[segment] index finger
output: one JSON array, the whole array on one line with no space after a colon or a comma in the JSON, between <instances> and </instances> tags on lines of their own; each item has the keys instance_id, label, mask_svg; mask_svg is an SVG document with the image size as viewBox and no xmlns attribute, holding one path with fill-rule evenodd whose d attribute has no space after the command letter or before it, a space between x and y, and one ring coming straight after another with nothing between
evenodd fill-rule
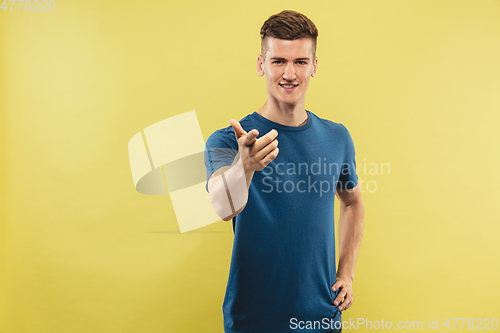
<instances>
[{"instance_id":1,"label":"index finger","mask_svg":"<svg viewBox=\"0 0 500 333\"><path fill-rule=\"evenodd\" d=\"M230 125L231 125L235 133L237 139L238 139L242 136L247 134L248 133L244 130L239 122L240 121L234 120L236 119L231 119L230 121Z\"/></svg>"}]
</instances>

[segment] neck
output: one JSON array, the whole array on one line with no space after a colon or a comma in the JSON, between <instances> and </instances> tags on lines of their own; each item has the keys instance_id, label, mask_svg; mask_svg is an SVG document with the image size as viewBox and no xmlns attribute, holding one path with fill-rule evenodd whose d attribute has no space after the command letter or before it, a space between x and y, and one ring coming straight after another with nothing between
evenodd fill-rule
<instances>
[{"instance_id":1,"label":"neck","mask_svg":"<svg viewBox=\"0 0 500 333\"><path fill-rule=\"evenodd\" d=\"M269 98L260 109L256 111L259 114L268 119L281 125L297 127L303 125L307 122L308 118L307 112L305 110L304 103L303 101L296 104L288 104L277 102L270 102Z\"/></svg>"}]
</instances>

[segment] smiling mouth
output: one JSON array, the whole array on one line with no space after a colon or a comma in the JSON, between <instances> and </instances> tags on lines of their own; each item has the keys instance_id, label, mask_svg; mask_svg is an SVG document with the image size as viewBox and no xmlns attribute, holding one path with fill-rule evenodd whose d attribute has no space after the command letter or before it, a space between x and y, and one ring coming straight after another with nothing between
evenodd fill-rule
<instances>
[{"instance_id":1,"label":"smiling mouth","mask_svg":"<svg viewBox=\"0 0 500 333\"><path fill-rule=\"evenodd\" d=\"M289 85L279 84L280 86L286 89L291 89L299 85L297 84L293 85Z\"/></svg>"}]
</instances>

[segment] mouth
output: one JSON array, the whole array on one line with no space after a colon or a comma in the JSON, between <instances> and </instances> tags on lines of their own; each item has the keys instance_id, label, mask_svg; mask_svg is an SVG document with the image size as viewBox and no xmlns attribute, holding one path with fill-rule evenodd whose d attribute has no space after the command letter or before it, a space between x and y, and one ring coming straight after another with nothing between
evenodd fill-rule
<instances>
[{"instance_id":1,"label":"mouth","mask_svg":"<svg viewBox=\"0 0 500 333\"><path fill-rule=\"evenodd\" d=\"M299 84L278 84L286 91L293 91L298 85Z\"/></svg>"}]
</instances>

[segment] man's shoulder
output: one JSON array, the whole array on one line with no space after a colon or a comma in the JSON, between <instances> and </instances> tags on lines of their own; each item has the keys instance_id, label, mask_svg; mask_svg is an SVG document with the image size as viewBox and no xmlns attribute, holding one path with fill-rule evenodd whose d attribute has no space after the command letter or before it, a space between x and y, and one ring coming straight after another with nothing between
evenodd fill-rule
<instances>
[{"instance_id":1,"label":"man's shoulder","mask_svg":"<svg viewBox=\"0 0 500 333\"><path fill-rule=\"evenodd\" d=\"M312 116L316 118L319 125L324 127L329 130L333 131L337 133L342 133L348 129L341 123L337 122L324 118L322 118L315 114L310 111L309 111L312 115Z\"/></svg>"}]
</instances>

